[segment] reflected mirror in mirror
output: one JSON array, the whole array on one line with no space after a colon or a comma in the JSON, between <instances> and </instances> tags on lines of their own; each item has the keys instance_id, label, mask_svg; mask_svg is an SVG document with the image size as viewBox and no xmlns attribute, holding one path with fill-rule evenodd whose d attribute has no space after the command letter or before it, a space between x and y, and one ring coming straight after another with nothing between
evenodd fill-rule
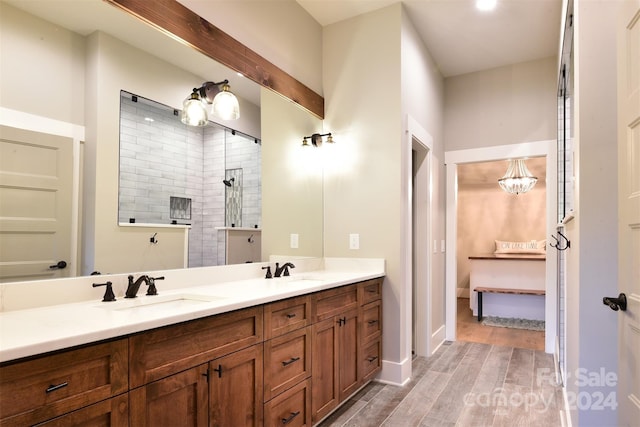
<instances>
[{"instance_id":1,"label":"reflected mirror in mirror","mask_svg":"<svg viewBox=\"0 0 640 427\"><path fill-rule=\"evenodd\" d=\"M213 122L204 127L188 126L181 122L178 110L129 92L121 91L119 189L118 222L122 224L189 226L189 267L227 264L226 228L250 228L258 234L261 221L261 141L256 138ZM249 257L245 261L259 261Z\"/></svg>"}]
</instances>

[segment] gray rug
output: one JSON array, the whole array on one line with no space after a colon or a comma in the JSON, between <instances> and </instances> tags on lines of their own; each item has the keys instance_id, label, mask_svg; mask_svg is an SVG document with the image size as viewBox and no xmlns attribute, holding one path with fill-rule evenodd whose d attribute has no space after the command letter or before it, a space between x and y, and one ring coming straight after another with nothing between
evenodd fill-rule
<instances>
[{"instance_id":1,"label":"gray rug","mask_svg":"<svg viewBox=\"0 0 640 427\"><path fill-rule=\"evenodd\" d=\"M531 330L538 331L545 331L545 322L541 320L534 320L515 318L507 318L488 316L483 318L482 323L484 325L490 326L510 328Z\"/></svg>"}]
</instances>

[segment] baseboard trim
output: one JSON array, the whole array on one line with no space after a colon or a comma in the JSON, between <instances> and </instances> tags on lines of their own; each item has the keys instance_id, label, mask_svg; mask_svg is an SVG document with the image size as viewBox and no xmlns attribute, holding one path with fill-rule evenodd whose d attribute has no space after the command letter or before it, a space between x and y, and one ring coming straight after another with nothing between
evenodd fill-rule
<instances>
[{"instance_id":1,"label":"baseboard trim","mask_svg":"<svg viewBox=\"0 0 640 427\"><path fill-rule=\"evenodd\" d=\"M382 369L376 380L381 383L399 386L402 386L409 382L411 378L411 365L412 361L411 358L407 358L400 362L394 362L386 360L382 360Z\"/></svg>"},{"instance_id":2,"label":"baseboard trim","mask_svg":"<svg viewBox=\"0 0 640 427\"><path fill-rule=\"evenodd\" d=\"M457 297L460 298L470 298L470 289L468 288L457 288Z\"/></svg>"},{"instance_id":3,"label":"baseboard trim","mask_svg":"<svg viewBox=\"0 0 640 427\"><path fill-rule=\"evenodd\" d=\"M445 325L443 324L432 334L431 339L431 343L430 347L432 350L430 355L433 355L442 345L445 341L446 329Z\"/></svg>"}]
</instances>

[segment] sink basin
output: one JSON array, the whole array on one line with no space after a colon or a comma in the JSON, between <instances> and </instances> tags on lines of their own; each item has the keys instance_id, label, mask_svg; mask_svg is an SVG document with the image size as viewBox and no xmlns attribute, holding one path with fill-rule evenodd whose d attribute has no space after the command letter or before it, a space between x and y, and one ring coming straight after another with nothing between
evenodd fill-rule
<instances>
[{"instance_id":1,"label":"sink basin","mask_svg":"<svg viewBox=\"0 0 640 427\"><path fill-rule=\"evenodd\" d=\"M177 294L173 295L140 296L134 299L123 299L113 302L103 303L95 307L112 311L136 313L165 313L175 311L179 311L223 299L222 297L204 295L188 294Z\"/></svg>"}]
</instances>

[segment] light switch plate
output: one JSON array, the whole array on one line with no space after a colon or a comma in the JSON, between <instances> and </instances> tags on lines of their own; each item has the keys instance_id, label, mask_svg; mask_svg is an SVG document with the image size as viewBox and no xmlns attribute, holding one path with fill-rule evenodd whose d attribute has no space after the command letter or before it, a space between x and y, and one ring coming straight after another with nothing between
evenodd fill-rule
<instances>
[{"instance_id":1,"label":"light switch plate","mask_svg":"<svg viewBox=\"0 0 640 427\"><path fill-rule=\"evenodd\" d=\"M359 234L350 234L349 237L349 248L353 250L355 250L359 249Z\"/></svg>"},{"instance_id":2,"label":"light switch plate","mask_svg":"<svg viewBox=\"0 0 640 427\"><path fill-rule=\"evenodd\" d=\"M297 233L294 233L290 234L290 248L295 249L297 249L299 246L299 236Z\"/></svg>"}]
</instances>

